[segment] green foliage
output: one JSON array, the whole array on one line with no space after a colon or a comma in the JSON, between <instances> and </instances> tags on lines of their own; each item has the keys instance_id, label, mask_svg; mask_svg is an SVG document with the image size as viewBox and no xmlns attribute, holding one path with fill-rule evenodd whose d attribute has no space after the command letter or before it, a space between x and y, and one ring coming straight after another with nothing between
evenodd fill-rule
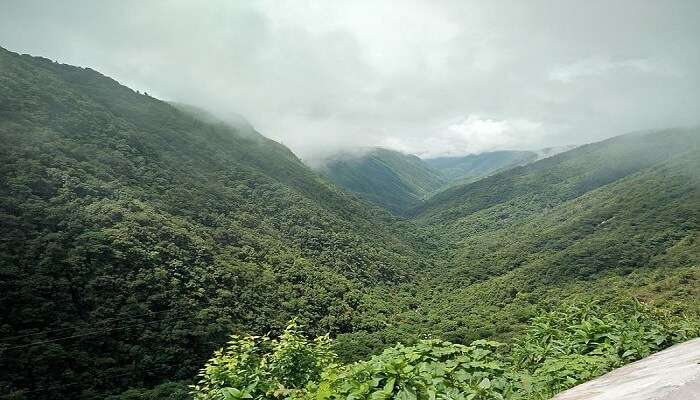
<instances>
[{"instance_id":1,"label":"green foliage","mask_svg":"<svg viewBox=\"0 0 700 400\"><path fill-rule=\"evenodd\" d=\"M316 392L309 397L320 399L430 399L441 398L464 399L501 399L511 394L512 388L507 378L507 365L495 350L500 344L488 341L475 341L470 346L466 346L433 339L420 341L416 345L407 347L400 345L390 348L366 361L356 363L327 372L321 382L312 389Z\"/></svg>"},{"instance_id":2,"label":"green foliage","mask_svg":"<svg viewBox=\"0 0 700 400\"><path fill-rule=\"evenodd\" d=\"M700 335L700 325L697 319L676 318L661 314L636 301L628 301L603 308L596 304L574 305L534 317L524 335L513 345L512 356L514 366L523 372L529 394L547 398L559 392L603 374L612 369L642 358L671 345Z\"/></svg>"},{"instance_id":3,"label":"green foliage","mask_svg":"<svg viewBox=\"0 0 700 400\"><path fill-rule=\"evenodd\" d=\"M266 354L254 357L254 371L243 361L250 357L251 349L259 350L263 348L254 337L246 339L244 346L230 347L225 353L217 352L204 371L202 380L195 390L199 398L299 398L320 400L335 399L399 399L422 400L447 399L546 399L559 392L603 374L612 369L647 356L671 345L700 335L699 320L682 319L663 314L634 300L603 306L595 304L577 304L542 313L532 319L525 333L508 349L498 342L478 340L467 346L435 339L421 340L413 346L396 345L367 360L344 365L333 364L326 337L320 338L324 344L323 351L313 352L316 348L299 336L296 329L281 336L279 344L268 349ZM315 354L315 356L297 355L297 359L307 359L311 361L285 364L283 376L297 364L303 379L290 379L263 373L266 364L260 360L277 359L282 348L293 348L295 354ZM264 386L264 390L256 391L258 386ZM318 363L313 360L329 360Z\"/></svg>"},{"instance_id":4,"label":"green foliage","mask_svg":"<svg viewBox=\"0 0 700 400\"><path fill-rule=\"evenodd\" d=\"M253 336L243 337L234 335L224 349L218 350L200 373L201 380L193 387L195 399L200 400L270 399L288 397L306 387L309 382L319 380L322 371L335 361L335 355L331 350L328 336L317 337L313 342L309 342L302 334L296 322L291 322L278 339L271 339L267 336Z\"/></svg>"}]
</instances>

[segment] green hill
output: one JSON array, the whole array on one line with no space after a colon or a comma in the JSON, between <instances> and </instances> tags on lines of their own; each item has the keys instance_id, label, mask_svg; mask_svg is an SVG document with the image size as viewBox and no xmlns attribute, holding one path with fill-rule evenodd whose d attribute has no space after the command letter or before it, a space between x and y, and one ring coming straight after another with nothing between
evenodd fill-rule
<instances>
[{"instance_id":1,"label":"green hill","mask_svg":"<svg viewBox=\"0 0 700 400\"><path fill-rule=\"evenodd\" d=\"M463 343L482 338L511 339L541 307L578 299L592 301L630 296L640 298L674 312L700 316L700 179L700 129L679 129L651 133L626 135L589 145L525 166L506 171L467 185L452 188L438 194L420 206L414 220L435 241L434 268L425 271L417 287L404 295L388 292L378 295L373 314L381 316L370 328L341 335L338 339L341 354L360 359L364 352L374 352L397 341L412 342L427 335ZM392 296L394 301L381 303L381 296Z\"/></svg>"},{"instance_id":2,"label":"green hill","mask_svg":"<svg viewBox=\"0 0 700 400\"><path fill-rule=\"evenodd\" d=\"M285 147L258 134L239 131L220 123L206 122L202 114L184 112L163 101L136 92L92 70L57 63L0 49L0 256L0 338L0 388L2 394L26 391L28 398L103 398L101 394L173 380L190 379L212 350L224 343L231 332L279 331L293 315L316 333L349 331L359 316L363 293L375 286L411 281L424 264L410 229L383 211L356 200L312 172Z\"/></svg>"},{"instance_id":3,"label":"green hill","mask_svg":"<svg viewBox=\"0 0 700 400\"><path fill-rule=\"evenodd\" d=\"M432 169L416 156L382 148L359 149L356 153L340 153L323 161L317 170L335 183L369 201L386 208L396 214L402 214L421 203L428 196L433 192L443 186L445 182L440 173Z\"/></svg>"},{"instance_id":4,"label":"green hill","mask_svg":"<svg viewBox=\"0 0 700 400\"><path fill-rule=\"evenodd\" d=\"M489 334L507 333L533 311L531 305L580 294L602 298L618 291L660 300L645 288L655 281L679 281L677 287L657 288L657 295L669 289L672 306L699 315L700 304L697 300L700 274L700 129L679 130L627 135L593 144L441 193L426 203L417 218L419 223L439 237L445 250L444 259L432 273L431 286L450 293L431 302L427 309L439 310L434 318L442 328L430 327L444 334L453 330L455 338L475 337L479 329L487 327Z\"/></svg>"},{"instance_id":5,"label":"green hill","mask_svg":"<svg viewBox=\"0 0 700 400\"><path fill-rule=\"evenodd\" d=\"M458 224L460 218L490 207L511 202L517 208L529 212L532 208L543 209L581 195L587 192L696 147L698 143L698 129L683 130L679 129L658 132L630 134L579 147L573 150L550 157L534 163L508 170L473 183L450 188L436 195L412 212L417 217L438 222L448 222L452 225ZM508 215L512 222L512 212Z\"/></svg>"}]
</instances>

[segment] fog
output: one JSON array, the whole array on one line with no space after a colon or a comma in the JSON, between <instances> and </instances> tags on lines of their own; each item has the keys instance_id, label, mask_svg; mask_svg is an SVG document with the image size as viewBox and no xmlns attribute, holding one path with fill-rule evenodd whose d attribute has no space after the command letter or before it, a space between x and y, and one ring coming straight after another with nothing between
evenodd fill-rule
<instances>
[{"instance_id":1,"label":"fog","mask_svg":"<svg viewBox=\"0 0 700 400\"><path fill-rule=\"evenodd\" d=\"M44 56L67 64L89 66L133 88L167 100L191 104L221 116L242 114L262 133L285 144L305 159L317 157L342 149L381 145L425 157L463 154L501 149L531 149L589 142L630 131L699 124L700 95L700 1L356 1L336 2L314 1L217 1L197 2L155 1L1 1L0 6L0 46L13 51Z\"/></svg>"}]
</instances>

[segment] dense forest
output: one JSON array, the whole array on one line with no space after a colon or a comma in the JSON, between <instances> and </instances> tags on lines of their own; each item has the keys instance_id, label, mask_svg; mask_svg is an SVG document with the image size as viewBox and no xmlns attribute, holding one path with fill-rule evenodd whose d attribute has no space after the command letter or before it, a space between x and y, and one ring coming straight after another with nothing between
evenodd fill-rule
<instances>
[{"instance_id":1,"label":"dense forest","mask_svg":"<svg viewBox=\"0 0 700 400\"><path fill-rule=\"evenodd\" d=\"M426 256L418 252L422 238L384 211L363 204L311 172L285 147L252 132L239 132L225 125L208 123L169 104L135 92L94 71L0 51L1 207L0 297L2 349L0 380L3 394L29 389L32 398L94 398L130 387L149 386L164 380L190 379L210 353L233 332L279 332L290 318L296 317L315 334L349 332L359 324L369 288L386 285L395 286L414 281L416 272L426 269Z\"/></svg>"},{"instance_id":2,"label":"dense forest","mask_svg":"<svg viewBox=\"0 0 700 400\"><path fill-rule=\"evenodd\" d=\"M387 164L387 154L372 158L365 175L346 176L359 185L366 175L396 171L395 165L414 165L395 177L396 189L422 200L396 204L393 190L371 192L376 201L407 215L401 218L343 189L303 164L291 151L244 124L227 124L193 107L168 103L132 90L95 71L0 49L0 314L0 397L19 399L287 398L434 398L438 394L461 398L546 398L560 389L697 334L700 299L700 129L678 129L623 135L435 192L446 181L408 156ZM574 323L609 334L586 345L567 327ZM416 365L430 359L432 369L406 377L392 368ZM543 334L562 347L555 352L539 347ZM244 369L229 366L248 353ZM596 303L598 308L583 312L580 304Z\"/></svg>"}]
</instances>

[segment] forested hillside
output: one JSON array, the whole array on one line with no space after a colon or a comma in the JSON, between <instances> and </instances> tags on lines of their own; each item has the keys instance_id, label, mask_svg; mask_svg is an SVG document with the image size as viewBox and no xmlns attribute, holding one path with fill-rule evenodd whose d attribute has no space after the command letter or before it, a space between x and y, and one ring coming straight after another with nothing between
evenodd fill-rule
<instances>
[{"instance_id":1,"label":"forested hillside","mask_svg":"<svg viewBox=\"0 0 700 400\"><path fill-rule=\"evenodd\" d=\"M418 208L413 213L421 219L456 224L460 218L500 204L512 203L519 209L523 210L530 206L543 209L573 198L604 185L680 154L697 148L699 142L698 129L678 129L649 133L628 134L578 148L531 164L506 171L471 184L453 187L440 193Z\"/></svg>"},{"instance_id":2,"label":"forested hillside","mask_svg":"<svg viewBox=\"0 0 700 400\"><path fill-rule=\"evenodd\" d=\"M341 355L354 359L393 343L400 335L403 341L417 340L425 334L465 344L480 338L512 338L543 307L574 299L589 301L629 296L640 298L677 314L700 315L700 168L699 129L627 135L584 147L437 194L425 204L414 220L436 240L439 252L433 269L426 272L420 286L398 301L377 303L375 328L342 335L338 338Z\"/></svg>"},{"instance_id":3,"label":"forested hillside","mask_svg":"<svg viewBox=\"0 0 700 400\"><path fill-rule=\"evenodd\" d=\"M190 379L215 347L220 346L231 332L278 331L294 315L315 333L351 331L361 313L364 293L371 287L411 281L425 266L411 231L385 212L359 202L309 170L287 148L260 135L237 131L225 125L205 122L145 94L139 94L94 71L0 50L0 238L0 307L3 311L0 323L0 388L1 394L26 392L28 398L102 398L102 394L171 380Z\"/></svg>"},{"instance_id":4,"label":"forested hillside","mask_svg":"<svg viewBox=\"0 0 700 400\"><path fill-rule=\"evenodd\" d=\"M425 326L428 332L462 342L493 335L510 336L524 320L532 316L536 305L582 295L603 298L619 292L654 299L695 314L700 314L700 305L697 301L700 285L700 131L693 129L629 135L590 145L438 194L424 205L416 221L438 238L441 258L430 275L426 290L429 294L419 313L409 310L403 315L404 328Z\"/></svg>"},{"instance_id":5,"label":"forested hillside","mask_svg":"<svg viewBox=\"0 0 700 400\"><path fill-rule=\"evenodd\" d=\"M132 90L92 70L65 65L0 49L0 321L0 397L20 399L186 399L197 372L219 347L229 348L215 355L201 377L204 387L196 390L198 398L283 398L301 393L316 398L436 398L436 393L454 398L540 398L697 333L700 299L700 129L678 129L620 136L517 167L426 197L446 182L420 159L387 150L370 151L361 161L337 160L343 168L333 179L352 190L401 214L413 207L408 218L400 218L349 193L307 167L287 148L264 137L244 122L231 125L188 105L173 105ZM572 313L542 311L565 303L602 303ZM304 326L304 335L333 337L309 343L294 327ZM504 347L481 339L505 341ZM231 334L241 335L226 345Z\"/></svg>"},{"instance_id":6,"label":"forested hillside","mask_svg":"<svg viewBox=\"0 0 700 400\"><path fill-rule=\"evenodd\" d=\"M382 148L371 148L369 149L358 149L356 153L347 152L334 155L325 160L316 169L335 183L351 192L355 193L369 201L386 208L396 214L402 214L421 203L424 199L443 186L446 181L439 172L431 168L422 160L416 156Z\"/></svg>"}]
</instances>

